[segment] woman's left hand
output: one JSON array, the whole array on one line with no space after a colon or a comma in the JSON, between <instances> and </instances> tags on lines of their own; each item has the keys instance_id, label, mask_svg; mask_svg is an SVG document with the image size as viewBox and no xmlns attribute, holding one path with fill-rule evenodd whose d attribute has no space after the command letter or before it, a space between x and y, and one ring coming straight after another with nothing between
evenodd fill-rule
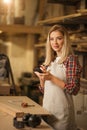
<instances>
[{"instance_id":1,"label":"woman's left hand","mask_svg":"<svg viewBox=\"0 0 87 130\"><path fill-rule=\"evenodd\" d=\"M47 80L51 80L52 74L48 71L46 71L42 73L36 72L35 73L39 78L40 79L44 81Z\"/></svg>"}]
</instances>

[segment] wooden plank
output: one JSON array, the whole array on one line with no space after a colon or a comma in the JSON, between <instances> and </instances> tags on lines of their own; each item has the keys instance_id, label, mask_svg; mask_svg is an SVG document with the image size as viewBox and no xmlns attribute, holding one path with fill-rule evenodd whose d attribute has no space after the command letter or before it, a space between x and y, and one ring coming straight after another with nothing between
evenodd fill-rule
<instances>
[{"instance_id":1,"label":"wooden plank","mask_svg":"<svg viewBox=\"0 0 87 130\"><path fill-rule=\"evenodd\" d=\"M21 112L35 114L42 115L46 115L50 114L48 111L43 108L38 104L29 98L25 96L0 96L0 110L1 110L13 116L15 116L17 112L18 113L23 113ZM28 105L29 106L25 108L20 105L24 102L26 102Z\"/></svg>"},{"instance_id":2,"label":"wooden plank","mask_svg":"<svg viewBox=\"0 0 87 130\"><path fill-rule=\"evenodd\" d=\"M15 24L13 25L0 25L0 31L5 32L11 34L18 34L16 33L21 34L41 34L43 30L43 27L39 26L34 26L20 25Z\"/></svg>"},{"instance_id":3,"label":"wooden plank","mask_svg":"<svg viewBox=\"0 0 87 130\"><path fill-rule=\"evenodd\" d=\"M41 43L39 44L35 44L36 49L37 48L41 47L45 47L47 45L45 43Z\"/></svg>"},{"instance_id":4,"label":"wooden plank","mask_svg":"<svg viewBox=\"0 0 87 130\"><path fill-rule=\"evenodd\" d=\"M81 9L76 11L79 13L87 13L87 9Z\"/></svg>"},{"instance_id":5,"label":"wooden plank","mask_svg":"<svg viewBox=\"0 0 87 130\"><path fill-rule=\"evenodd\" d=\"M76 20L77 19L78 21L76 23L82 22L78 20L78 17L80 20L81 17L85 17L83 18L87 19L87 13L83 13L79 12L81 13L77 13L63 16L59 17L52 18L44 20L37 21L39 22L37 23L41 25L48 24L59 23L63 23L68 24L66 23L70 24L68 23L72 24L76 24L74 23ZM83 19L83 24L85 22Z\"/></svg>"},{"instance_id":6,"label":"wooden plank","mask_svg":"<svg viewBox=\"0 0 87 130\"><path fill-rule=\"evenodd\" d=\"M66 5L64 4L70 5L74 5L78 3L79 2L81 1L79 0L48 0L48 3L54 3L59 4L60 3Z\"/></svg>"}]
</instances>

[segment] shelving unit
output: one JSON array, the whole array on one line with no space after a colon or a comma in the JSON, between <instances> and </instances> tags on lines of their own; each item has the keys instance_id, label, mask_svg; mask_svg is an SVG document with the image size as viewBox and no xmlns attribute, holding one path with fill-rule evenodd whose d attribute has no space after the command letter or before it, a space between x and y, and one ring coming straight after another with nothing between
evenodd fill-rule
<instances>
[{"instance_id":1,"label":"shelving unit","mask_svg":"<svg viewBox=\"0 0 87 130\"><path fill-rule=\"evenodd\" d=\"M79 10L79 13L72 14L64 16L52 18L50 19L42 20L38 21L38 24L42 25L46 25L59 24L57 23L62 24L66 26L70 26L68 27L72 26L70 27L74 26L75 27L80 24L87 24L87 9L83 10Z\"/></svg>"}]
</instances>

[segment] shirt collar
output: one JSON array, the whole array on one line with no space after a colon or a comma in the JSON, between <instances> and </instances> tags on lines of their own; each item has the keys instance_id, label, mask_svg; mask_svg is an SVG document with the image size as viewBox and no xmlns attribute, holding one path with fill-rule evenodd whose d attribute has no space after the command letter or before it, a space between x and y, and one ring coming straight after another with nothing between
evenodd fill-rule
<instances>
[{"instance_id":1,"label":"shirt collar","mask_svg":"<svg viewBox=\"0 0 87 130\"><path fill-rule=\"evenodd\" d=\"M57 63L60 59L62 57L56 57L55 62Z\"/></svg>"}]
</instances>

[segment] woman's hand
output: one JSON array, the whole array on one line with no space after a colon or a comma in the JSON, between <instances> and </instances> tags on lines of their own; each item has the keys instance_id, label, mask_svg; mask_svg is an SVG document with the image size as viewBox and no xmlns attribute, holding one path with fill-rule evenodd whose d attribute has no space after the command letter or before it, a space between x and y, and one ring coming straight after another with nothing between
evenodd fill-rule
<instances>
[{"instance_id":1,"label":"woman's hand","mask_svg":"<svg viewBox=\"0 0 87 130\"><path fill-rule=\"evenodd\" d=\"M35 72L35 73L41 81L50 80L51 80L52 76L52 74L48 71L47 71L43 73Z\"/></svg>"},{"instance_id":2,"label":"woman's hand","mask_svg":"<svg viewBox=\"0 0 87 130\"><path fill-rule=\"evenodd\" d=\"M41 87L44 87L44 84L45 80L51 80L51 76L52 76L49 71L47 71L45 66L41 65L40 68L41 69L43 73L35 72L35 73L37 76L39 78Z\"/></svg>"},{"instance_id":3,"label":"woman's hand","mask_svg":"<svg viewBox=\"0 0 87 130\"><path fill-rule=\"evenodd\" d=\"M35 73L38 77L40 81L40 86L43 87L44 87L44 84L46 80L51 80L51 82L52 82L56 85L62 87L60 88L64 89L65 83L64 81L55 76L50 73L50 71L47 71L45 67L46 66L41 65L40 69L44 72L43 73L35 72Z\"/></svg>"}]
</instances>

